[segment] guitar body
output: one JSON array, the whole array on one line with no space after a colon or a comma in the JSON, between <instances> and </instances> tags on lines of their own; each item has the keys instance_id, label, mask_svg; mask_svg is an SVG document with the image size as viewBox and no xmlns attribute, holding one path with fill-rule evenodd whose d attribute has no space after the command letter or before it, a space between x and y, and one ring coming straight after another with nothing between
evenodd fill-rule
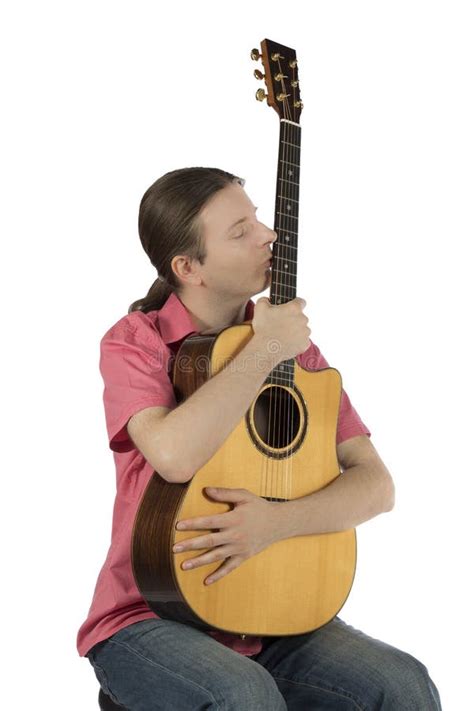
<instances>
[{"instance_id":1,"label":"guitar body","mask_svg":"<svg viewBox=\"0 0 474 711\"><path fill-rule=\"evenodd\" d=\"M355 573L356 543L355 529L334 533L293 537L275 543L249 559L223 578L208 587L203 580L221 565L220 561L188 571L181 570L181 563L190 556L190 552L172 553L173 544L191 536L189 531L179 532L175 527L178 520L221 513L229 510L231 505L210 500L204 493L205 486L243 488L285 507L285 502L305 496L324 487L340 474L336 448L336 433L342 384L339 372L331 367L314 372L304 370L296 362L293 386L265 383L244 417L217 452L186 484L168 483L156 472L152 475L138 510L132 538L132 564L137 585L151 609L160 617L176 620L206 630L216 629L232 633L264 636L301 634L317 629L332 619L342 607L350 591ZM247 322L210 336L192 336L184 341L176 357L173 381L179 398L185 399L236 356L253 335L251 324ZM284 424L278 431L278 438L268 436L268 424L276 413ZM182 358L187 358L187 368L176 367ZM205 535L206 531L200 530L195 535Z\"/></svg>"}]
</instances>

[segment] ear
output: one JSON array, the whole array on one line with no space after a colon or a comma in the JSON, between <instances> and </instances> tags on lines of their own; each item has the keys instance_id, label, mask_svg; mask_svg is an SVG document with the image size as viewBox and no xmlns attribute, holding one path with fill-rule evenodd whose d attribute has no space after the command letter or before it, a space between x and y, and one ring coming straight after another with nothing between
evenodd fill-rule
<instances>
[{"instance_id":1,"label":"ear","mask_svg":"<svg viewBox=\"0 0 474 711\"><path fill-rule=\"evenodd\" d=\"M192 259L186 255L177 255L172 260L171 267L178 280L183 284L201 285L202 281L200 270L200 264L198 260Z\"/></svg>"}]
</instances>

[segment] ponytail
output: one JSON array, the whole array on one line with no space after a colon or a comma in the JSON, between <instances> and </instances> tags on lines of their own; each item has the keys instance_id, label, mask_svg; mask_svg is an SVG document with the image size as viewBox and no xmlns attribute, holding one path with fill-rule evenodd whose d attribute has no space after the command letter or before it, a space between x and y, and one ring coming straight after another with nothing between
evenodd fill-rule
<instances>
[{"instance_id":1,"label":"ponytail","mask_svg":"<svg viewBox=\"0 0 474 711\"><path fill-rule=\"evenodd\" d=\"M128 309L128 313L131 313L132 311L139 310L145 313L149 312L149 311L161 309L169 296L174 290L161 276L158 276L150 288L146 296L133 302Z\"/></svg>"}]
</instances>

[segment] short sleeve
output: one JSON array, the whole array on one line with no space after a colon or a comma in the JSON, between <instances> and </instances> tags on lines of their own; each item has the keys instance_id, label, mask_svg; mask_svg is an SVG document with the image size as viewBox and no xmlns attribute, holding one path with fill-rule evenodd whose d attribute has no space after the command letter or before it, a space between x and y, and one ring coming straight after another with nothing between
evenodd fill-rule
<instances>
[{"instance_id":1,"label":"short sleeve","mask_svg":"<svg viewBox=\"0 0 474 711\"><path fill-rule=\"evenodd\" d=\"M172 383L169 373L170 353L152 320L146 314L137 311L127 315L119 321L105 334L100 343L100 370L104 383L103 399L105 411L105 417L110 449L120 453L132 450L135 446L129 437L126 426L131 416L145 407L160 406L173 408L177 405Z\"/></svg>"},{"instance_id":2,"label":"short sleeve","mask_svg":"<svg viewBox=\"0 0 474 711\"><path fill-rule=\"evenodd\" d=\"M336 441L336 445L352 437L365 434L370 437L371 433L363 422L358 413L352 404L349 397L343 387L342 392L339 410ZM330 367L327 361L318 347L311 341L309 348L303 353L296 357L301 366L308 370L319 370Z\"/></svg>"}]
</instances>

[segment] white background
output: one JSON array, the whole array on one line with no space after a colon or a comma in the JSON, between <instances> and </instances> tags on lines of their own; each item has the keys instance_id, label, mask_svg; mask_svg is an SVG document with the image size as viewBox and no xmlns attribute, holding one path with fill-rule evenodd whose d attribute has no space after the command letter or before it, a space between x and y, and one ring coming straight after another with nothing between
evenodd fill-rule
<instances>
[{"instance_id":1,"label":"white background","mask_svg":"<svg viewBox=\"0 0 474 711\"><path fill-rule=\"evenodd\" d=\"M362 631L412 653L426 664L441 693L444 711L468 709L472 676L472 412L473 382L471 251L473 235L473 16L470 2L407 1L214 3L104 2L17 2L4 4L0 19L2 81L2 305L3 559L2 648L11 665L2 685L2 704L11 694L8 708L95 709L98 686L89 663L75 652L75 636L87 613L96 579L108 548L114 492L114 460L107 444L98 361L100 338L150 286L156 274L141 247L136 226L140 198L151 182L170 169L195 165L218 166L241 175L263 221L273 223L278 133L278 114L253 98L258 87L249 51L266 37L297 49L303 102L298 294L306 299L313 339L342 375L345 387L397 484L396 509L359 526L357 579L340 617Z\"/></svg>"}]
</instances>

